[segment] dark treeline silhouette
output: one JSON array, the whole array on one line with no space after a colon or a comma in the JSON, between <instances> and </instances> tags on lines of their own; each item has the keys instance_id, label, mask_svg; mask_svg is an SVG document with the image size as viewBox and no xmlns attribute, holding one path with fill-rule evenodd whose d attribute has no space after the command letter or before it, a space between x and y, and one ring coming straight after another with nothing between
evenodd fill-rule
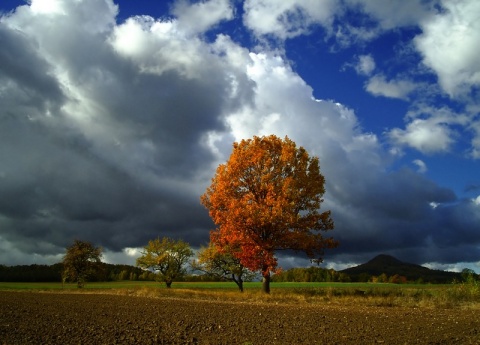
<instances>
[{"instance_id":1,"label":"dark treeline silhouette","mask_svg":"<svg viewBox=\"0 0 480 345\"><path fill-rule=\"evenodd\" d=\"M24 265L10 266L0 265L0 281L5 282L61 282L61 273L63 269L63 265L59 263L50 266L48 265L39 265L35 264L29 265Z\"/></svg>"},{"instance_id":2,"label":"dark treeline silhouette","mask_svg":"<svg viewBox=\"0 0 480 345\"><path fill-rule=\"evenodd\" d=\"M39 264L10 266L0 265L0 282L62 282L63 263L57 263L52 265L37 265ZM153 272L129 265L100 263L97 268L94 275L91 275L88 280L90 282L115 281L123 281L127 280L134 281L155 281L156 276ZM200 282L219 281L222 279L206 274L199 275L193 274L189 274L177 280L187 282Z\"/></svg>"},{"instance_id":3,"label":"dark treeline silhouette","mask_svg":"<svg viewBox=\"0 0 480 345\"><path fill-rule=\"evenodd\" d=\"M52 265L36 265L38 264L10 266L0 265L0 282L62 282L63 263L57 263ZM140 268L128 265L117 265L104 263L100 263L95 273L89 277L89 281L106 281L129 280L154 280L155 276L152 272L142 270Z\"/></svg>"}]
</instances>

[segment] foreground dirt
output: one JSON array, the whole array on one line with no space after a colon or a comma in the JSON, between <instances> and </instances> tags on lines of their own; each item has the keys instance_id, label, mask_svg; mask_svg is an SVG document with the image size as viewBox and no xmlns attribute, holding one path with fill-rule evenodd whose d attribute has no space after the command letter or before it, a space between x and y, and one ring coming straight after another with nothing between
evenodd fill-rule
<instances>
[{"instance_id":1,"label":"foreground dirt","mask_svg":"<svg viewBox=\"0 0 480 345\"><path fill-rule=\"evenodd\" d=\"M0 292L0 344L243 344L400 344L480 344L480 318L478 310L446 309L422 309L390 307L360 307L254 304L176 299L158 299L139 297L87 294L66 294L19 292Z\"/></svg>"}]
</instances>

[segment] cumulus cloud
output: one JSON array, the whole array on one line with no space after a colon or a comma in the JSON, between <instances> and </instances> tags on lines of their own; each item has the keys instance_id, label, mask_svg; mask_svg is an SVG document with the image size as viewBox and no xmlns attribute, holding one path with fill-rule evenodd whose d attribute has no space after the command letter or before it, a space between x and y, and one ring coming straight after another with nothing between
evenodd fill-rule
<instances>
[{"instance_id":1,"label":"cumulus cloud","mask_svg":"<svg viewBox=\"0 0 480 345\"><path fill-rule=\"evenodd\" d=\"M457 140L458 134L454 129L454 125L466 126L469 121L469 117L463 114L459 114L447 107L438 108L421 105L416 108L408 112L406 118L407 124L405 129L394 128L387 133L387 136L393 145L406 146L427 154L443 152L448 152Z\"/></svg>"},{"instance_id":2,"label":"cumulus cloud","mask_svg":"<svg viewBox=\"0 0 480 345\"><path fill-rule=\"evenodd\" d=\"M333 16L338 8L338 3L333 0L328 0L320 2L316 1L306 1L290 0L284 1L266 0L262 1L250 0L246 0L244 4L244 24L258 36L272 35L281 39L285 39L295 37L309 32L310 28L314 25L321 25L325 27L330 27L333 20Z\"/></svg>"},{"instance_id":3,"label":"cumulus cloud","mask_svg":"<svg viewBox=\"0 0 480 345\"><path fill-rule=\"evenodd\" d=\"M396 145L403 145L412 147L424 153L432 153L446 151L449 149L453 142L451 129L446 124L439 122L435 119L416 119L407 125L405 130L396 128L389 132L389 137Z\"/></svg>"},{"instance_id":4,"label":"cumulus cloud","mask_svg":"<svg viewBox=\"0 0 480 345\"><path fill-rule=\"evenodd\" d=\"M233 9L228 0L212 0L191 4L186 0L182 0L175 3L172 13L176 16L180 26L189 32L196 33L203 33L220 22L225 20L229 20L233 19Z\"/></svg>"},{"instance_id":5,"label":"cumulus cloud","mask_svg":"<svg viewBox=\"0 0 480 345\"><path fill-rule=\"evenodd\" d=\"M408 99L408 95L416 89L416 85L412 82L407 80L393 80L387 81L384 75L376 75L369 79L364 88L370 93L376 96L382 96L392 98L396 98L406 100Z\"/></svg>"},{"instance_id":6,"label":"cumulus cloud","mask_svg":"<svg viewBox=\"0 0 480 345\"><path fill-rule=\"evenodd\" d=\"M429 16L421 21L422 33L416 37L414 41L417 48L423 57L423 63L434 71L439 78L439 82L444 91L452 97L460 97L470 93L471 89L480 85L480 62L478 58L477 49L480 43L480 22L477 17L480 10L480 3L474 0L462 1L446 1L440 1L443 10L433 16Z\"/></svg>"},{"instance_id":7,"label":"cumulus cloud","mask_svg":"<svg viewBox=\"0 0 480 345\"><path fill-rule=\"evenodd\" d=\"M480 159L480 121L476 121L471 124L472 132L473 130L472 148L470 154L472 158L476 159Z\"/></svg>"},{"instance_id":8,"label":"cumulus cloud","mask_svg":"<svg viewBox=\"0 0 480 345\"><path fill-rule=\"evenodd\" d=\"M313 27L320 26L324 29L327 37L334 37L341 46L351 45L359 41L368 41L377 37L383 32L400 27L416 25L421 20L429 16L433 8L432 4L419 0L410 1L406 3L400 0L385 2L380 0L368 1L348 0L341 4L337 1L330 0L320 2L316 1L294 0L279 1L271 0L256 1L252 0L246 0L244 4L244 24L259 37L267 35L271 35L283 40L309 33ZM352 20L350 16L354 17L358 20Z\"/></svg>"},{"instance_id":9,"label":"cumulus cloud","mask_svg":"<svg viewBox=\"0 0 480 345\"><path fill-rule=\"evenodd\" d=\"M375 62L372 56L370 55L362 55L358 57L358 62L355 66L355 69L358 74L363 75L369 75L374 71L375 67Z\"/></svg>"},{"instance_id":10,"label":"cumulus cloud","mask_svg":"<svg viewBox=\"0 0 480 345\"><path fill-rule=\"evenodd\" d=\"M358 0L347 0L347 3L351 6L358 6L362 12L366 14L376 21L382 30L382 31L407 26L412 26L417 24L426 17L429 17L434 6L432 2L417 0L412 0L407 2L400 0L394 0L386 2L381 0L372 0L368 1Z\"/></svg>"}]
</instances>

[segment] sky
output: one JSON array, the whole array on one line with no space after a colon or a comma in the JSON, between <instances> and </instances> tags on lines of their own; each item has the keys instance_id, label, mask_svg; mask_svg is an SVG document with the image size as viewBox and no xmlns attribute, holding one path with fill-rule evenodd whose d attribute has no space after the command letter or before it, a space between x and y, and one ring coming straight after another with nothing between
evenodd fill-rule
<instances>
[{"instance_id":1,"label":"sky","mask_svg":"<svg viewBox=\"0 0 480 345\"><path fill-rule=\"evenodd\" d=\"M65 248L78 238L104 247L106 262L134 264L140 249L152 239L167 236L187 241L195 248L207 244L214 225L199 200L214 175L217 166L227 161L234 141L265 135L287 136L318 158L327 185L321 210L331 210L336 229L328 233L340 242L340 247L326 252L324 266L338 269L364 262L383 252L401 260L440 269L457 270L468 267L480 273L480 110L480 2L476 0L282 0L174 0L3 0L0 5L0 265L49 264L61 261ZM310 264L302 254L286 253L279 257L283 268Z\"/></svg>"}]
</instances>

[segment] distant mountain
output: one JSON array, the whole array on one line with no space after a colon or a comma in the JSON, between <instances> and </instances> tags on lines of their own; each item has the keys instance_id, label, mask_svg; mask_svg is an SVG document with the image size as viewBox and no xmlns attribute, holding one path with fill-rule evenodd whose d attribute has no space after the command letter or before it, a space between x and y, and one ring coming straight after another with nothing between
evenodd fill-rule
<instances>
[{"instance_id":1,"label":"distant mountain","mask_svg":"<svg viewBox=\"0 0 480 345\"><path fill-rule=\"evenodd\" d=\"M389 255L382 254L375 257L366 263L340 271L350 276L353 281L361 281L367 276L378 276L384 273L389 277L397 274L405 277L410 281L424 280L424 282L437 283L451 283L454 279L461 280L461 276L460 273L450 272L438 270L434 270L415 264L403 262L394 257Z\"/></svg>"}]
</instances>

